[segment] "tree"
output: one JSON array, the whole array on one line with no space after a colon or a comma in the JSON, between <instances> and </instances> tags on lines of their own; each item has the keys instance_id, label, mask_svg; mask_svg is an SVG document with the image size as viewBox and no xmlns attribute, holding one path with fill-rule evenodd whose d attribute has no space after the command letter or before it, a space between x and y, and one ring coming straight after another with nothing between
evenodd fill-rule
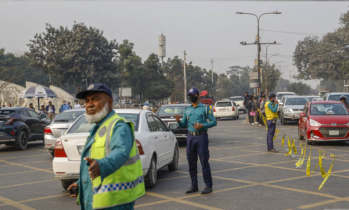
<instances>
[{"instance_id":1,"label":"tree","mask_svg":"<svg viewBox=\"0 0 349 210\"><path fill-rule=\"evenodd\" d=\"M216 93L215 98L218 100L220 100L224 98L230 98L228 97L232 96L233 88L233 82L224 74L220 74L218 77L218 79L216 89Z\"/></svg>"},{"instance_id":2,"label":"tree","mask_svg":"<svg viewBox=\"0 0 349 210\"><path fill-rule=\"evenodd\" d=\"M320 83L320 89L332 90L330 91L335 92L341 92L343 91L343 87L344 85L342 80L337 81L335 80L321 80Z\"/></svg>"},{"instance_id":3,"label":"tree","mask_svg":"<svg viewBox=\"0 0 349 210\"><path fill-rule=\"evenodd\" d=\"M116 80L116 66L114 61L117 51L117 44L115 40L109 41L104 37L103 32L96 28L86 26L82 23L75 23L71 29L62 26L55 28L49 24L46 24L46 32L35 35L28 45L30 51L25 54L32 59L32 66L40 68L46 73L50 74L52 79L52 84L62 86L68 83L73 84L78 92L85 87L87 82L91 83L98 82L102 82L112 87Z\"/></svg>"},{"instance_id":4,"label":"tree","mask_svg":"<svg viewBox=\"0 0 349 210\"><path fill-rule=\"evenodd\" d=\"M285 79L280 77L278 81L277 82L277 86L275 88L275 92L281 92L286 91L288 86L289 86L290 82L289 84L289 80Z\"/></svg>"},{"instance_id":5,"label":"tree","mask_svg":"<svg viewBox=\"0 0 349 210\"><path fill-rule=\"evenodd\" d=\"M232 96L243 96L245 92L248 92L250 95L253 91L254 90L250 88L249 81L249 73L253 71L249 66L244 67L236 66L232 66L228 68L231 70L229 71L230 77L230 81L232 81Z\"/></svg>"},{"instance_id":6,"label":"tree","mask_svg":"<svg viewBox=\"0 0 349 210\"><path fill-rule=\"evenodd\" d=\"M261 90L263 91L266 89L270 92L274 91L277 85L277 83L280 77L281 77L281 73L279 69L276 68L275 64L271 65L268 64L268 68L266 72L265 68L267 67L263 66L262 68L263 72L262 77L262 81ZM267 83L265 82L267 78ZM266 87L267 84L267 89Z\"/></svg>"},{"instance_id":7,"label":"tree","mask_svg":"<svg viewBox=\"0 0 349 210\"><path fill-rule=\"evenodd\" d=\"M312 90L310 86L304 83L301 82L291 83L287 88L287 91L293 92L297 94L298 95L308 95L312 93Z\"/></svg>"}]
</instances>

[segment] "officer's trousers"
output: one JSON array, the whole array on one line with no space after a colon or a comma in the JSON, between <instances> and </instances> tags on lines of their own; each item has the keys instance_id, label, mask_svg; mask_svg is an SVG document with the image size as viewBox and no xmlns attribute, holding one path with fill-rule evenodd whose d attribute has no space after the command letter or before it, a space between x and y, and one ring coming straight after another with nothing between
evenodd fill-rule
<instances>
[{"instance_id":1,"label":"officer's trousers","mask_svg":"<svg viewBox=\"0 0 349 210\"><path fill-rule=\"evenodd\" d=\"M207 133L205 134L197 136L192 136L188 134L187 141L187 158L189 166L189 170L193 187L197 187L198 186L197 175L197 167L198 155L200 160L202 168L202 172L204 179L204 181L207 187L212 187L212 179L210 165L208 161L209 161L210 154L209 156L208 144L209 142Z\"/></svg>"},{"instance_id":2,"label":"officer's trousers","mask_svg":"<svg viewBox=\"0 0 349 210\"><path fill-rule=\"evenodd\" d=\"M267 140L268 150L270 150L274 148L273 145L273 138L275 134L276 124L274 124L273 125L272 120L267 120L268 131L267 136Z\"/></svg>"}]
</instances>

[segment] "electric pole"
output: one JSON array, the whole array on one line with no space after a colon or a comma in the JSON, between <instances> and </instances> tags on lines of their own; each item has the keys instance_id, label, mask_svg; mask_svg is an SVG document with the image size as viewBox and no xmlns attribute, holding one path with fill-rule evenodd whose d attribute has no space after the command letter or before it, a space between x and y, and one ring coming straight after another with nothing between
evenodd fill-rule
<instances>
[{"instance_id":1,"label":"electric pole","mask_svg":"<svg viewBox=\"0 0 349 210\"><path fill-rule=\"evenodd\" d=\"M212 69L212 95L214 91L214 80L213 67L213 63L214 61L212 57L211 61Z\"/></svg>"},{"instance_id":2,"label":"electric pole","mask_svg":"<svg viewBox=\"0 0 349 210\"><path fill-rule=\"evenodd\" d=\"M184 50L184 65L183 63L184 69L184 102L187 103L187 89L186 74L186 53Z\"/></svg>"}]
</instances>

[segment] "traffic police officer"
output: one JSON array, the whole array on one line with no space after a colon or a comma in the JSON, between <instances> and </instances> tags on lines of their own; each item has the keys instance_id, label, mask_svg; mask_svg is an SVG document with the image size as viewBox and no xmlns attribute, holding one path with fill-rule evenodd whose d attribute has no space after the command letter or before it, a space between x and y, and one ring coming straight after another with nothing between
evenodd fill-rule
<instances>
[{"instance_id":1,"label":"traffic police officer","mask_svg":"<svg viewBox=\"0 0 349 210\"><path fill-rule=\"evenodd\" d=\"M212 193L212 179L210 166L209 162L209 153L208 144L209 142L207 133L207 129L218 125L212 111L212 106L207 106L200 103L199 98L199 91L195 88L191 88L188 93L192 105L186 109L181 121L179 115L175 115L178 125L182 128L187 127L188 131L187 142L187 158L189 165L189 170L191 178L191 186L187 192L187 194L199 191L198 190L197 171L197 163L198 155L200 160L202 168L202 172L204 180L206 186L202 192L202 194ZM209 122L206 122L208 118Z\"/></svg>"},{"instance_id":2,"label":"traffic police officer","mask_svg":"<svg viewBox=\"0 0 349 210\"><path fill-rule=\"evenodd\" d=\"M276 120L278 117L277 113L278 105L278 101L274 98L276 98L276 95L274 93L270 93L269 96L269 100L265 103L264 107L267 120L268 131L267 136L267 141L268 151L274 153L278 153L277 149L276 151L273 145L273 138L275 133L276 127Z\"/></svg>"},{"instance_id":3,"label":"traffic police officer","mask_svg":"<svg viewBox=\"0 0 349 210\"><path fill-rule=\"evenodd\" d=\"M347 100L346 96L342 95L340 97L340 101L348 108L349 108L349 104L345 101Z\"/></svg>"}]
</instances>

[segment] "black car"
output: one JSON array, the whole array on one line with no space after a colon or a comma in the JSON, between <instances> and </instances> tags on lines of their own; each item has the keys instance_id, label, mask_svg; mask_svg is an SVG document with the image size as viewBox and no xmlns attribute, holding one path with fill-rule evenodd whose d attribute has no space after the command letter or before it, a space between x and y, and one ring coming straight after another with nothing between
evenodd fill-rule
<instances>
[{"instance_id":1,"label":"black car","mask_svg":"<svg viewBox=\"0 0 349 210\"><path fill-rule=\"evenodd\" d=\"M175 134L176 138L186 138L188 133L187 128L180 128L177 124L175 117L175 114L177 114L183 117L186 108L190 106L190 104L170 104L168 105L164 105L159 108L157 112L157 115L161 118L163 122L165 122L171 131Z\"/></svg>"},{"instance_id":2,"label":"black car","mask_svg":"<svg viewBox=\"0 0 349 210\"><path fill-rule=\"evenodd\" d=\"M4 144L7 146L15 146L16 149L21 150L26 150L28 141L44 140L44 129L47 125L46 119L41 119L41 116L32 109L28 108L20 107L13 108L12 107L8 107L0 109L0 144Z\"/></svg>"}]
</instances>

